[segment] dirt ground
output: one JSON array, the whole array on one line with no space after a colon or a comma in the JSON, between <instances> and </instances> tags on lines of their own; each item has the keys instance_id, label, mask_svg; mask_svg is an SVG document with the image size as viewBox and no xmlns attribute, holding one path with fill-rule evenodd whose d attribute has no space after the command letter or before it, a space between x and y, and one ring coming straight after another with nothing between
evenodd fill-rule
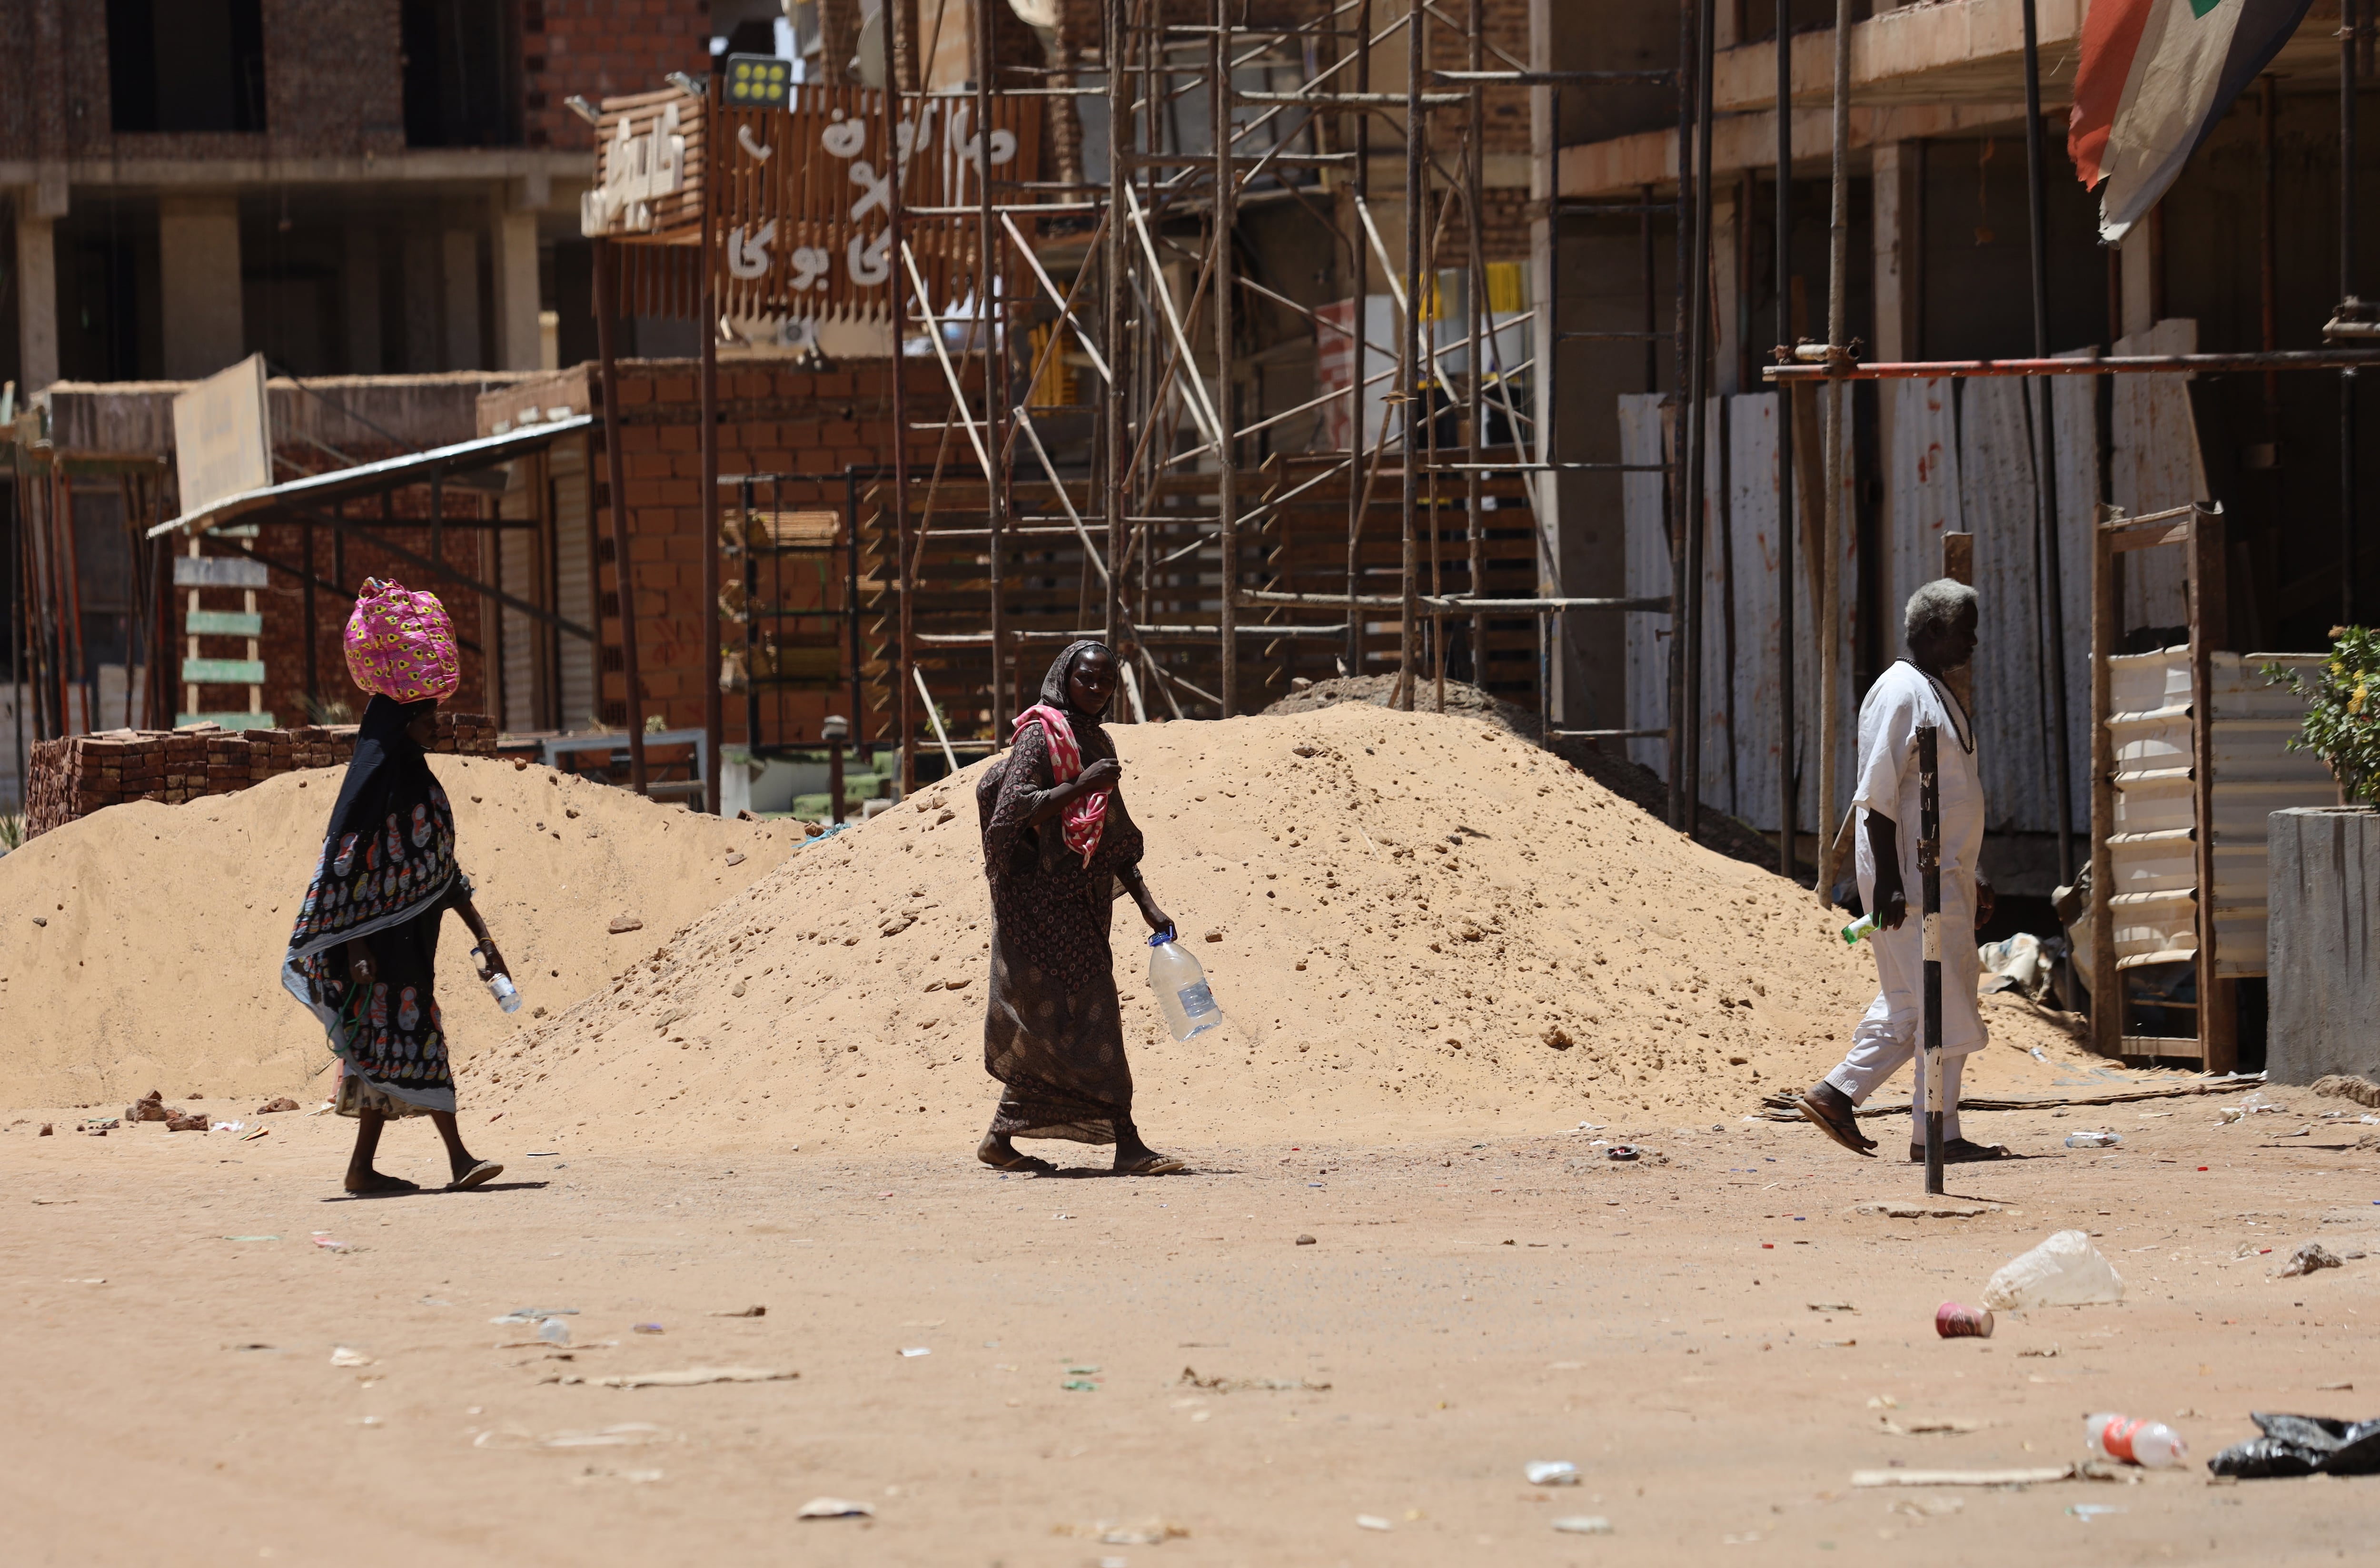
<instances>
[{"instance_id":1,"label":"dirt ground","mask_svg":"<svg viewBox=\"0 0 2380 1568\"><path fill-rule=\"evenodd\" d=\"M2270 1409L2363 1417L2380 1405L2365 1312L2380 1314L2380 1257L2297 1280L2271 1276L2299 1241L2380 1251L2380 1151L2357 1147L2362 1107L2275 1090L2289 1111L2216 1128L2214 1098L1969 1116L2022 1159L1952 1174L1951 1190L1998 1206L1964 1219L1859 1214L1860 1200L1920 1193L1917 1171L1842 1153L1804 1128L1739 1119L1459 1134L1407 1142L1187 1145L1198 1174L1158 1179L1001 1177L953 1147L848 1155L793 1148L673 1156L597 1126L549 1157L497 1122L471 1135L510 1168L488 1191L358 1201L335 1190L348 1128L330 1116L269 1116L263 1140L139 1129L43 1139L13 1113L0 1140L0 1271L10 1306L0 1381L0 1504L11 1563L910 1563L1049 1567L1449 1563L2317 1562L2368 1550L2375 1480L2210 1483L2199 1463ZM2165 1418L2192 1443L2189 1469L2017 1490L1854 1490L1856 1468L2038 1465L2081 1458L2082 1415L2097 1408ZM1991 1340L1937 1341L1930 1317L1945 1297L1973 1302L1999 1262L2064 1226L2088 1228L2130 1284L2124 1304L2003 1316ZM799 1371L797 1381L624 1390L592 1379L710 1365ZM577 1309L567 1353L490 1319L528 1306ZM385 1165L431 1180L436 1141L419 1122L391 1129ZM819 1496L866 1502L873 1519L795 1520ZM1531 1488L1524 1465L1572 1459L1581 1486ZM1595 1139L1633 1138L1667 1160L1613 1165ZM2067 1150L2066 1134L2101 1125L2125 1135L2115 1152ZM1558 1533L1555 1519L1604 1517L1609 1535ZM1939 1419L1982 1423L1969 1433L1901 1435Z\"/></svg>"}]
</instances>

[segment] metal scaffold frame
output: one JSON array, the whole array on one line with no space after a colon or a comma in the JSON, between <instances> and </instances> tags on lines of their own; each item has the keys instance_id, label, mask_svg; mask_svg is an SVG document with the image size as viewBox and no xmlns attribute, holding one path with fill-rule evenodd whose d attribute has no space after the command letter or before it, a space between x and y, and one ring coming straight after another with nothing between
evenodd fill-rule
<instances>
[{"instance_id":1,"label":"metal scaffold frame","mask_svg":"<svg viewBox=\"0 0 2380 1568\"><path fill-rule=\"evenodd\" d=\"M1691 207L1707 236L1707 178L1682 180L1682 199L1626 206L1543 199L1551 287L1496 322L1484 311L1484 96L1490 87L1555 89L1570 86L1680 84L1692 71L1535 71L1488 39L1484 4L1418 0L1380 22L1396 0L1320 0L1302 21L1249 26L1238 6L1106 0L1094 84L1030 90L1105 102L1106 179L1029 184L984 170L972 208L902 209L894 182L894 312L904 341L923 338L950 398L947 420L912 423L896 379L891 517L894 567L876 581L890 598L883 679L908 788L921 738L913 694L932 703L919 667L965 646L990 654L989 693L979 710L993 746L1028 694L1017 691L1021 646L1096 634L1120 653L1131 715L1242 712L1244 642L1338 645L1343 672L1364 670L1368 612L1395 610L1395 706L1410 709L1426 677L1442 706L1451 621L1464 627L1478 675L1493 617L1533 621L1540 725L1546 741L1655 735L1693 747L1690 694L1658 730L1557 730L1550 697L1558 640L1571 612L1671 612L1672 597L1563 597L1551 542L1534 527L1535 592L1488 592L1486 503L1492 489L1530 500L1542 517L1557 474L1627 465L1564 460L1556 450L1552 363L1565 343L1671 344L1680 388L1698 379L1684 327L1695 267L1683 217ZM1563 218L1631 214L1645 224L1645 296L1652 298L1650 220L1660 211L1679 215L1676 329L1621 332L1564 332L1558 309ZM1345 382L1290 409L1245 416L1233 377L1236 316L1255 305L1286 309L1349 347ZM1292 200L1333 235L1353 288L1343 320L1290 298L1245 272L1232 240L1244 201ZM1343 497L1348 537L1337 591L1296 591L1250 546L1294 507ZM1051 536L1079 543L1099 609L1074 628L1020 625L1009 609L1023 555ZM1036 386L1062 353L1097 376L1088 472L1062 467L1023 386ZM917 624L929 543L972 539L988 605L978 629L927 631ZM972 220L965 293L940 304L901 227L915 220ZM1704 431L1689 419L1687 453L1664 457L1673 517L1673 581L1690 581ZM1246 461L1252 437L1343 405L1346 441L1256 470ZM1402 146L1401 257L1392 255L1371 189L1376 132ZM1365 526L1393 486L1398 526L1394 593L1366 592ZM1001 73L983 44L993 34L994 0L975 0L972 93L978 124L990 124ZM1033 246L1052 218L1089 232L1078 274L1062 286ZM903 81L890 29L883 37L886 115L905 125L929 95ZM1196 686L1156 648L1212 639L1218 690ZM1708 53L1708 0L1681 0L1682 44L1690 61ZM1365 326L1375 268L1390 302L1396 342L1383 344ZM1447 262L1465 274L1459 339L1439 331ZM959 492L980 525L934 528L937 496ZM1526 328L1536 350L1505 367L1495 337ZM1373 57L1402 43L1402 81L1374 83ZM1695 596L1686 595L1678 649L1694 646ZM1050 329L1031 356L1017 353L1034 314ZM1448 561L1448 513L1463 516L1460 563ZM908 446L921 433L940 448L922 473ZM1367 393L1386 382L1377 430L1366 428ZM1182 133L1203 100L1204 144ZM1325 172L1342 176L1330 191L1302 183ZM1690 826L1694 791L1686 789L1677 816ZM1672 687L1692 693L1683 657Z\"/></svg>"}]
</instances>

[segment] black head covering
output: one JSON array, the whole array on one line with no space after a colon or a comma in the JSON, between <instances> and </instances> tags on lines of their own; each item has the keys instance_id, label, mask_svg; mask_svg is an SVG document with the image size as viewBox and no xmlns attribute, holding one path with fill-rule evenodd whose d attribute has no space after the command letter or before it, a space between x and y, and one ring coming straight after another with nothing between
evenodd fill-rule
<instances>
[{"instance_id":1,"label":"black head covering","mask_svg":"<svg viewBox=\"0 0 2380 1568\"><path fill-rule=\"evenodd\" d=\"M407 704L375 694L358 728L353 756L332 812L320 858L293 928L289 957L294 963L334 944L408 920L443 899L456 875L452 811L420 749L405 731L407 725L437 706L431 701Z\"/></svg>"},{"instance_id":2,"label":"black head covering","mask_svg":"<svg viewBox=\"0 0 2380 1568\"><path fill-rule=\"evenodd\" d=\"M393 809L401 806L406 815L414 804L427 800L435 783L423 752L406 730L420 715L436 711L434 699L407 704L376 694L370 700L358 730L354 752L327 826L327 837L334 840L346 833L359 831L365 824L377 827Z\"/></svg>"},{"instance_id":3,"label":"black head covering","mask_svg":"<svg viewBox=\"0 0 2380 1568\"><path fill-rule=\"evenodd\" d=\"M1059 654L1045 675L1040 690L1040 701L1064 714L1078 731L1086 726L1098 730L1105 713L1087 713L1075 706L1071 694L1070 678L1075 663L1092 650L1106 652L1113 658L1112 650L1097 639L1080 639L1071 644Z\"/></svg>"}]
</instances>

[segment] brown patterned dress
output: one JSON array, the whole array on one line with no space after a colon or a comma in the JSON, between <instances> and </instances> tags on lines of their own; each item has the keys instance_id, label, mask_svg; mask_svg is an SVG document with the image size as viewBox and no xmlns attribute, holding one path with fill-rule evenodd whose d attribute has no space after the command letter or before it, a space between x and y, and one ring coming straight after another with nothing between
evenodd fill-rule
<instances>
[{"instance_id":1,"label":"brown patterned dress","mask_svg":"<svg viewBox=\"0 0 2380 1568\"><path fill-rule=\"evenodd\" d=\"M1140 862L1145 843L1117 791L1110 796L1100 838L1088 861L1065 843L1060 818L1029 826L1034 811L1057 785L1049 741L1038 724L1026 724L1018 733L1003 763L985 773L977 789L994 921L985 1043L986 1070L1006 1086L990 1133L1110 1145L1131 1122L1133 1082L1123 1039L1109 933L1119 872ZM1069 714L1083 766L1115 755L1114 745L1096 720Z\"/></svg>"}]
</instances>

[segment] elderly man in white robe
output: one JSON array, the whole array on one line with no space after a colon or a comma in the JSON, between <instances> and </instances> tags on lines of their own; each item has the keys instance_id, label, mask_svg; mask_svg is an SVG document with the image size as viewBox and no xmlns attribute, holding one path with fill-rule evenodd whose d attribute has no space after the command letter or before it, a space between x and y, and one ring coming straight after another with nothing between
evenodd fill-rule
<instances>
[{"instance_id":1,"label":"elderly man in white robe","mask_svg":"<svg viewBox=\"0 0 2380 1568\"><path fill-rule=\"evenodd\" d=\"M1859 1132L1853 1112L1922 1045L1924 965L1922 922L1909 907L1922 890L1917 856L1921 822L1916 730L1929 724L1937 730L1941 899L1944 936L1941 967L1945 1163L2003 1159L2006 1148L1972 1142L1960 1135L1957 1105L1963 1059L1987 1043L1977 1003L1978 957L1972 932L1990 920L1993 895L1976 870L1986 820L1972 723L1943 678L1970 662L1977 643L1978 609L1973 588L1947 578L1920 586L1905 606L1903 634L1910 657L1893 664L1873 683L1860 708L1854 806L1860 814L1855 872L1864 909L1877 913L1882 926L1871 938L1881 983L1841 1063L1801 1097L1803 1115L1836 1141L1855 1152L1871 1155L1876 1142ZM1916 1075L1909 1158L1923 1160L1922 1117L1930 1110L1923 1070Z\"/></svg>"}]
</instances>

